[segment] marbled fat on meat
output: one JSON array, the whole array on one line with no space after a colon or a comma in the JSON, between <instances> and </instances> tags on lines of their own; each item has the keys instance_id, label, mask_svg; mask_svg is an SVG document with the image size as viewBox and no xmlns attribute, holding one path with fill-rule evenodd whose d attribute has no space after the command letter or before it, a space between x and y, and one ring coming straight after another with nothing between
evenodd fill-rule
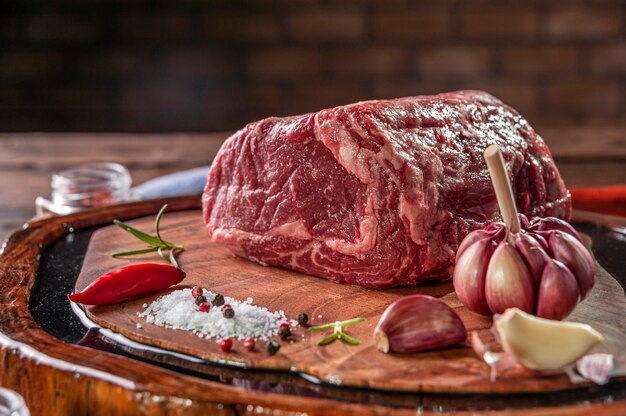
<instances>
[{"instance_id":1,"label":"marbled fat on meat","mask_svg":"<svg viewBox=\"0 0 626 416\"><path fill-rule=\"evenodd\" d=\"M414 284L425 280L449 278L458 245L467 234L498 218L497 203L482 153L489 144L497 143L502 149L514 190L519 211L530 216L555 216L568 219L571 212L570 197L544 142L517 112L489 94L478 91L459 91L445 94L363 102L324 110L317 113L284 118L270 118L249 124L226 141L213 162L203 196L204 219L212 240L230 248L235 254L263 264L283 267L327 278L335 282L377 288Z\"/></svg>"}]
</instances>

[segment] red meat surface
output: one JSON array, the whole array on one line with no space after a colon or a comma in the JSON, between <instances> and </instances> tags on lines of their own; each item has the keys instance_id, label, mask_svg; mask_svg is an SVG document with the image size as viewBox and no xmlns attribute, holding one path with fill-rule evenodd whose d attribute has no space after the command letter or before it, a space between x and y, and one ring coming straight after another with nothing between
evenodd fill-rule
<instances>
[{"instance_id":1,"label":"red meat surface","mask_svg":"<svg viewBox=\"0 0 626 416\"><path fill-rule=\"evenodd\" d=\"M497 143L502 149L519 211L529 216L553 216L568 219L571 212L570 196L543 141L517 112L489 94L478 91L459 91L444 94L362 102L298 116L266 119L249 124L226 141L213 162L203 196L204 219L212 241L228 247L237 255L265 265L279 266L326 278L335 282L377 288L414 284L425 280L449 278L458 245L468 233L496 219L499 215L496 199L482 153L488 145Z\"/></svg>"}]
</instances>

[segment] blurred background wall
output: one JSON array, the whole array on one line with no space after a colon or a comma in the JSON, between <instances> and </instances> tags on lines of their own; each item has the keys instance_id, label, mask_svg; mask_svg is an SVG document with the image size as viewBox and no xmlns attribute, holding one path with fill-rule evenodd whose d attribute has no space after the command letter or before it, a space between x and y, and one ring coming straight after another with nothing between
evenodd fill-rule
<instances>
[{"instance_id":1,"label":"blurred background wall","mask_svg":"<svg viewBox=\"0 0 626 416\"><path fill-rule=\"evenodd\" d=\"M477 1L336 0L198 1L89 0L73 1L4 0L0 5L0 131L212 131L238 128L247 122L270 115L290 115L366 99L425 94L464 88L485 89L518 109L537 127L554 124L623 123L626 110L626 1L579 0Z\"/></svg>"}]
</instances>

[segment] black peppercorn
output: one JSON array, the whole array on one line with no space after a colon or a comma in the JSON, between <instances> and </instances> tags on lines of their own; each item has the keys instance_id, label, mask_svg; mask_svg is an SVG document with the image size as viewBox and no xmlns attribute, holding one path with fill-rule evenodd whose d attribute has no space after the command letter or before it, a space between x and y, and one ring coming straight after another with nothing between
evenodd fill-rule
<instances>
[{"instance_id":1,"label":"black peppercorn","mask_svg":"<svg viewBox=\"0 0 626 416\"><path fill-rule=\"evenodd\" d=\"M279 329L278 334L283 340L287 340L288 338L291 334L291 332L288 324L284 323L280 325Z\"/></svg>"},{"instance_id":2,"label":"black peppercorn","mask_svg":"<svg viewBox=\"0 0 626 416\"><path fill-rule=\"evenodd\" d=\"M220 294L216 294L212 302L213 307L214 306L219 306L217 307L224 305L225 301L224 297Z\"/></svg>"},{"instance_id":3,"label":"black peppercorn","mask_svg":"<svg viewBox=\"0 0 626 416\"><path fill-rule=\"evenodd\" d=\"M266 344L266 350L269 355L275 355L278 351L280 349L280 345L275 341L273 340L269 340Z\"/></svg>"},{"instance_id":4,"label":"black peppercorn","mask_svg":"<svg viewBox=\"0 0 626 416\"><path fill-rule=\"evenodd\" d=\"M306 313L302 312L300 313L299 313L297 317L297 321L299 325L304 326L308 323L308 316Z\"/></svg>"},{"instance_id":5,"label":"black peppercorn","mask_svg":"<svg viewBox=\"0 0 626 416\"><path fill-rule=\"evenodd\" d=\"M200 295L196 297L195 300L196 305L200 305L202 303L206 303L207 301L206 297L204 295Z\"/></svg>"},{"instance_id":6,"label":"black peppercorn","mask_svg":"<svg viewBox=\"0 0 626 416\"><path fill-rule=\"evenodd\" d=\"M229 305L224 305L221 310L224 317L228 319L230 319L234 317L235 313L234 309Z\"/></svg>"}]
</instances>

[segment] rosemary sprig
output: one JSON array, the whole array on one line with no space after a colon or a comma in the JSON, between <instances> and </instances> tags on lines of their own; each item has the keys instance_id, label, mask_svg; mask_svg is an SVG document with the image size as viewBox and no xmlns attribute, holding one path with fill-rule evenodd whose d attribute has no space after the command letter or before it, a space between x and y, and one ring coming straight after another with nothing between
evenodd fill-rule
<instances>
[{"instance_id":1,"label":"rosemary sprig","mask_svg":"<svg viewBox=\"0 0 626 416\"><path fill-rule=\"evenodd\" d=\"M355 345L360 345L360 341L354 338L349 336L343 332L340 332L339 335L340 338L344 341L350 344Z\"/></svg>"},{"instance_id":2,"label":"rosemary sprig","mask_svg":"<svg viewBox=\"0 0 626 416\"><path fill-rule=\"evenodd\" d=\"M324 338L317 343L318 346L322 346L330 343L337 339L338 335L335 333L333 333Z\"/></svg>"},{"instance_id":3,"label":"rosemary sprig","mask_svg":"<svg viewBox=\"0 0 626 416\"><path fill-rule=\"evenodd\" d=\"M333 328L337 326L343 327L345 326L354 324L359 323L365 321L365 319L361 317L360 317L352 319L343 321L340 321L327 324L316 326L309 327L309 331L321 331L327 329Z\"/></svg>"},{"instance_id":4,"label":"rosemary sprig","mask_svg":"<svg viewBox=\"0 0 626 416\"><path fill-rule=\"evenodd\" d=\"M134 250L122 252L117 252L112 254L112 257L117 257L130 256L144 254L152 252L156 252L158 249L158 247L150 247L150 248Z\"/></svg>"},{"instance_id":5,"label":"rosemary sprig","mask_svg":"<svg viewBox=\"0 0 626 416\"><path fill-rule=\"evenodd\" d=\"M333 333L318 341L317 345L321 346L329 344L337 339L340 339L345 342L354 345L360 345L360 341L346 334L342 329L346 326L356 324L365 321L365 319L361 317L352 319L316 326L309 327L309 331L322 331L328 329L333 329Z\"/></svg>"},{"instance_id":6,"label":"rosemary sprig","mask_svg":"<svg viewBox=\"0 0 626 416\"><path fill-rule=\"evenodd\" d=\"M183 246L177 245L161 238L160 229L160 221L167 207L166 203L159 211L155 220L155 236L150 235L131 226L119 220L113 220L114 224L133 235L140 240L150 245L148 248L112 253L112 257L123 257L156 252L167 262L177 267L176 255L184 250Z\"/></svg>"},{"instance_id":7,"label":"rosemary sprig","mask_svg":"<svg viewBox=\"0 0 626 416\"><path fill-rule=\"evenodd\" d=\"M167 208L167 204L165 204L159 211L157 214L155 221L155 230L156 236L159 240L164 241L161 237L160 234L160 223L162 216Z\"/></svg>"}]
</instances>

